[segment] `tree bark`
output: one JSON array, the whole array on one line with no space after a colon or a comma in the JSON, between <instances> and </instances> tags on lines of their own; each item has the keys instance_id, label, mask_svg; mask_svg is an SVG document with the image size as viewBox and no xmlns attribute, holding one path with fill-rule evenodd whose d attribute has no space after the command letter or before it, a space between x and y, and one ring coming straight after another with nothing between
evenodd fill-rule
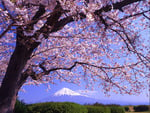
<instances>
[{"instance_id":1,"label":"tree bark","mask_svg":"<svg viewBox=\"0 0 150 113\"><path fill-rule=\"evenodd\" d=\"M33 50L28 50L28 48L24 45L18 42L17 41L16 47L10 59L5 76L2 82L0 89L0 113L13 113L13 111L15 104L18 92L20 88L20 83L19 85L21 78L21 73L25 66L27 62L27 61L32 53ZM22 80L23 83L26 80ZM28 77L24 78L27 79L27 78Z\"/></svg>"}]
</instances>

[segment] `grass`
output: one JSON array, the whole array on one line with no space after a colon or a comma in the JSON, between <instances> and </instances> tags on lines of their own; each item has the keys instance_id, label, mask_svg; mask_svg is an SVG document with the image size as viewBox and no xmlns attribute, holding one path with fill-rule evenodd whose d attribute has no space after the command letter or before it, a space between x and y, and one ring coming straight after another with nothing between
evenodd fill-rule
<instances>
[{"instance_id":1,"label":"grass","mask_svg":"<svg viewBox=\"0 0 150 113\"><path fill-rule=\"evenodd\" d=\"M149 111L145 112L125 112L128 113L150 113Z\"/></svg>"}]
</instances>

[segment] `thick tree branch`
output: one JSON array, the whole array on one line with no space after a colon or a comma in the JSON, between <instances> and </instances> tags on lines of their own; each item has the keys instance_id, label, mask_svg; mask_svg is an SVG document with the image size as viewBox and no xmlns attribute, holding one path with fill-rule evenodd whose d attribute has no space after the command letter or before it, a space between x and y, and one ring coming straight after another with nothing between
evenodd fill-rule
<instances>
[{"instance_id":1,"label":"thick tree branch","mask_svg":"<svg viewBox=\"0 0 150 113\"><path fill-rule=\"evenodd\" d=\"M65 25L69 23L74 21L74 18L72 17L75 17L79 15L80 16L80 20L81 19L87 18L85 17L87 16L82 13L80 13L78 14L69 16L65 18L64 18L57 22L51 32L55 32L62 29Z\"/></svg>"},{"instance_id":2,"label":"thick tree branch","mask_svg":"<svg viewBox=\"0 0 150 113\"><path fill-rule=\"evenodd\" d=\"M80 20L83 19L87 18L85 17L87 16L83 13L79 13L79 14L78 13L75 15L69 16L58 21L58 20L63 12L62 12L63 10L60 5L59 2L58 2L56 7L54 11L54 13L56 9L56 13L55 13L48 18L46 24L44 24L49 26L44 26L37 32L42 32L47 35L44 36L47 38L48 38L48 35L53 32L55 32L62 29L65 25L69 23L74 21L73 17L79 15L80 17ZM99 16L102 12L107 12L112 10L112 6L113 4L113 9L117 9L121 10L124 7L133 3L142 1L144 0L125 0L120 2L114 3L111 5L107 5L98 10L95 11L94 14ZM102 23L104 23L104 26L105 24L107 28L107 24L103 18L102 20L102 17L101 16L102 21L101 19ZM59 9L61 10L58 10Z\"/></svg>"},{"instance_id":3,"label":"thick tree branch","mask_svg":"<svg viewBox=\"0 0 150 113\"><path fill-rule=\"evenodd\" d=\"M32 19L32 20L36 20L36 19L41 17L45 12L46 10L45 11L45 6L41 4L40 5L38 11L36 13Z\"/></svg>"},{"instance_id":4,"label":"thick tree branch","mask_svg":"<svg viewBox=\"0 0 150 113\"><path fill-rule=\"evenodd\" d=\"M35 36L33 37L38 37L42 32L46 40L48 37L49 33L52 33L52 29L53 30L55 25L58 21L61 16L64 12L63 8L62 8L60 3L57 1L57 4L50 16L47 18L47 20L44 25L40 30L36 31L35 35L34 33Z\"/></svg>"},{"instance_id":5,"label":"thick tree branch","mask_svg":"<svg viewBox=\"0 0 150 113\"><path fill-rule=\"evenodd\" d=\"M84 62L79 62L77 61L73 63L74 64L69 67L62 67L52 68L48 70L44 67L44 63L41 63L39 66L42 70L43 71L42 74L47 75L51 72L53 71L62 70L66 70L70 71L75 67L78 65L84 65L94 67L99 69L103 69L104 71L104 69L109 70L120 69L124 68L128 66L129 67L135 66L141 63L142 62L139 62L125 66L111 67L104 66L100 66L88 63ZM40 74L41 76L41 73Z\"/></svg>"},{"instance_id":6,"label":"thick tree branch","mask_svg":"<svg viewBox=\"0 0 150 113\"><path fill-rule=\"evenodd\" d=\"M26 81L29 75L31 75L31 70L32 69L28 68L22 73L21 72L21 76L18 82L18 84L19 90L21 87Z\"/></svg>"},{"instance_id":7,"label":"thick tree branch","mask_svg":"<svg viewBox=\"0 0 150 113\"><path fill-rule=\"evenodd\" d=\"M13 21L9 26L8 24L8 26L0 35L0 39L10 30L14 23Z\"/></svg>"},{"instance_id":8,"label":"thick tree branch","mask_svg":"<svg viewBox=\"0 0 150 113\"><path fill-rule=\"evenodd\" d=\"M67 24L74 21L73 16L76 16L74 15L72 16L70 16L65 18L61 20L57 23L52 31L53 32L54 32L61 29ZM123 7L133 3L135 2L142 1L144 0L123 0L125 1L114 3L113 6L114 8L113 9L119 9L119 10L123 8ZM99 16L102 12L107 12L112 10L112 6L113 5L107 5L105 6L100 9L95 11L94 14ZM100 18L100 19L107 29L108 26L106 22L105 21L101 15ZM86 18L86 15L83 13L79 13L80 17L80 19L82 19Z\"/></svg>"},{"instance_id":9,"label":"thick tree branch","mask_svg":"<svg viewBox=\"0 0 150 113\"><path fill-rule=\"evenodd\" d=\"M115 3L114 3L111 5L107 5L98 10L95 11L94 14L98 15L102 13L103 12L107 12L112 10L112 5L114 10L115 9L122 10L122 8L133 3L142 1L144 0L123 0L123 1Z\"/></svg>"},{"instance_id":10,"label":"thick tree branch","mask_svg":"<svg viewBox=\"0 0 150 113\"><path fill-rule=\"evenodd\" d=\"M41 4L40 3L38 11L36 13L32 19L30 24L28 25L27 26L26 30L33 30L34 23L35 24L36 24L41 16L45 13L46 9L45 11L45 6Z\"/></svg>"}]
</instances>

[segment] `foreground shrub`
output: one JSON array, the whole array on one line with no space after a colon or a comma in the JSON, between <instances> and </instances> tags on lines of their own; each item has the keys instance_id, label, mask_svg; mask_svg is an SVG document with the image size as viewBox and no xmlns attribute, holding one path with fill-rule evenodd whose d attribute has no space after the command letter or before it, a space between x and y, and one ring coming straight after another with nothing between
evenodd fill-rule
<instances>
[{"instance_id":1,"label":"foreground shrub","mask_svg":"<svg viewBox=\"0 0 150 113\"><path fill-rule=\"evenodd\" d=\"M111 106L109 107L114 106L119 107L121 105L115 104L107 104L107 106Z\"/></svg>"},{"instance_id":2,"label":"foreground shrub","mask_svg":"<svg viewBox=\"0 0 150 113\"><path fill-rule=\"evenodd\" d=\"M129 107L127 106L124 107L125 111L129 111Z\"/></svg>"},{"instance_id":3,"label":"foreground shrub","mask_svg":"<svg viewBox=\"0 0 150 113\"><path fill-rule=\"evenodd\" d=\"M149 109L150 108L146 105L141 105L137 106L134 106L134 111L137 112L148 111Z\"/></svg>"},{"instance_id":4,"label":"foreground shrub","mask_svg":"<svg viewBox=\"0 0 150 113\"><path fill-rule=\"evenodd\" d=\"M112 113L125 113L125 111L123 107L119 106L110 106L111 112Z\"/></svg>"},{"instance_id":5,"label":"foreground shrub","mask_svg":"<svg viewBox=\"0 0 150 113\"><path fill-rule=\"evenodd\" d=\"M109 107L101 106L86 106L88 110L88 113L111 113L110 110L110 108Z\"/></svg>"},{"instance_id":6,"label":"foreground shrub","mask_svg":"<svg viewBox=\"0 0 150 113\"><path fill-rule=\"evenodd\" d=\"M62 103L56 103L50 102L48 103L44 103L34 104L29 106L30 113L87 113L87 111L86 107L82 106L78 104L66 102Z\"/></svg>"},{"instance_id":7,"label":"foreground shrub","mask_svg":"<svg viewBox=\"0 0 150 113\"><path fill-rule=\"evenodd\" d=\"M106 106L104 104L96 102L96 103L93 104L93 106Z\"/></svg>"},{"instance_id":8,"label":"foreground shrub","mask_svg":"<svg viewBox=\"0 0 150 113\"><path fill-rule=\"evenodd\" d=\"M14 113L28 113L28 109L24 102L17 100L16 101L15 108L14 109Z\"/></svg>"}]
</instances>

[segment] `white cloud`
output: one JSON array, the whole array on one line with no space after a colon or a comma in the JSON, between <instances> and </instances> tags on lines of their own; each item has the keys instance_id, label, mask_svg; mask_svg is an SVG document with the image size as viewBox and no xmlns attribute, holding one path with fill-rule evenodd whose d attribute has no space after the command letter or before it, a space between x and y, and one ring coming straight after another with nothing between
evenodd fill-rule
<instances>
[{"instance_id":1,"label":"white cloud","mask_svg":"<svg viewBox=\"0 0 150 113\"><path fill-rule=\"evenodd\" d=\"M79 90L75 91L77 92L84 96L91 97L92 97L97 94L97 91L87 90Z\"/></svg>"}]
</instances>

